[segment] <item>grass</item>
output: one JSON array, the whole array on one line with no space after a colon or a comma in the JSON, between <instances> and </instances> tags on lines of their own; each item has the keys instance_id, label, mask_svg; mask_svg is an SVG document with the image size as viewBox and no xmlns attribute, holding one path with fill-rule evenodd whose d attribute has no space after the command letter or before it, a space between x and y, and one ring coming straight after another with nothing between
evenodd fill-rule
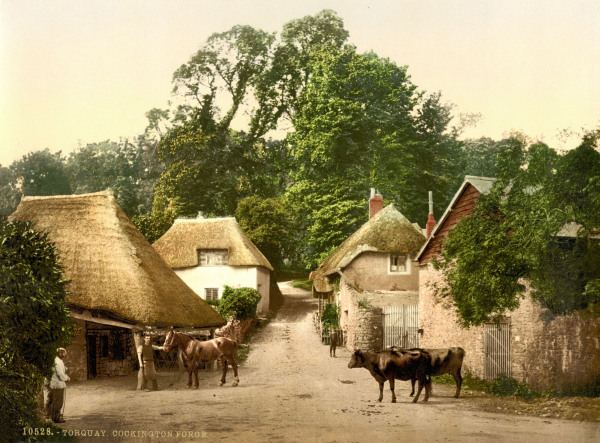
<instances>
[{"instance_id":1,"label":"grass","mask_svg":"<svg viewBox=\"0 0 600 443\"><path fill-rule=\"evenodd\" d=\"M312 281L307 279L299 279L291 281L291 284L293 287L303 289L309 291L312 289Z\"/></svg>"},{"instance_id":2,"label":"grass","mask_svg":"<svg viewBox=\"0 0 600 443\"><path fill-rule=\"evenodd\" d=\"M277 283L278 282L300 279L305 279L307 275L307 271L285 270L277 270L274 272Z\"/></svg>"},{"instance_id":3,"label":"grass","mask_svg":"<svg viewBox=\"0 0 600 443\"><path fill-rule=\"evenodd\" d=\"M540 392L532 389L527 385L518 381L513 378L504 376L498 378L492 381L487 381L466 374L463 378L463 387L471 390L484 392L499 397L514 397L526 400L531 400L542 397L547 398L554 398L578 396L585 397L600 397L600 387L596 385L583 389L577 391L569 392L554 391L552 390ZM445 374L434 378L435 382L443 384L455 384L453 377L449 374Z\"/></svg>"}]
</instances>

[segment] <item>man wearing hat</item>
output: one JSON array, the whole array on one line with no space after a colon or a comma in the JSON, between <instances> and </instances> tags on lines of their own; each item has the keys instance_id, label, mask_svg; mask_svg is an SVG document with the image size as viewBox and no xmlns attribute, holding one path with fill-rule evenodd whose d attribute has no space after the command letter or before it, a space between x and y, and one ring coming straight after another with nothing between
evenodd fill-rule
<instances>
[{"instance_id":1,"label":"man wearing hat","mask_svg":"<svg viewBox=\"0 0 600 443\"><path fill-rule=\"evenodd\" d=\"M67 354L66 348L57 348L57 355L55 358L53 371L49 385L49 390L47 393L47 399L45 399L45 405L47 413L54 423L64 423L65 421L62 416L62 412L64 404L65 391L66 387L66 382L70 380L70 378L66 373L66 368L63 361Z\"/></svg>"},{"instance_id":2,"label":"man wearing hat","mask_svg":"<svg viewBox=\"0 0 600 443\"><path fill-rule=\"evenodd\" d=\"M152 390L158 390L154 360L154 350L163 350L162 346L151 345L151 336L147 334L143 338L143 343L137 347L137 351L140 368L138 372L138 381L137 390L142 390L151 391L148 387L148 382L152 381Z\"/></svg>"}]
</instances>

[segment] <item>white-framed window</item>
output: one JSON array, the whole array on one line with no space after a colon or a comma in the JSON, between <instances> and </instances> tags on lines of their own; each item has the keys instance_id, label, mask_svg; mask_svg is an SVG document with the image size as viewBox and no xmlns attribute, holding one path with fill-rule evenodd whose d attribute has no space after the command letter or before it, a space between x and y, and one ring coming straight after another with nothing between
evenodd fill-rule
<instances>
[{"instance_id":1,"label":"white-framed window","mask_svg":"<svg viewBox=\"0 0 600 443\"><path fill-rule=\"evenodd\" d=\"M219 292L218 288L205 288L205 300L208 301L214 301L219 299L218 296L218 292Z\"/></svg>"},{"instance_id":2,"label":"white-framed window","mask_svg":"<svg viewBox=\"0 0 600 443\"><path fill-rule=\"evenodd\" d=\"M207 266L228 265L228 250L207 249L205 250L198 250L198 258L200 266Z\"/></svg>"},{"instance_id":3,"label":"white-framed window","mask_svg":"<svg viewBox=\"0 0 600 443\"><path fill-rule=\"evenodd\" d=\"M397 274L410 274L410 259L407 255L397 254L390 254L389 259L389 268L387 272Z\"/></svg>"}]
</instances>

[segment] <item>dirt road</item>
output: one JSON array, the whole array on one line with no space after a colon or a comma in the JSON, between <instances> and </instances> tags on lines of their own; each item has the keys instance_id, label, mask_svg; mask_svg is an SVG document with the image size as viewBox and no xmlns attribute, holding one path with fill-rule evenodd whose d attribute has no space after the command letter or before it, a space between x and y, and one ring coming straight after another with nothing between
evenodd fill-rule
<instances>
[{"instance_id":1,"label":"dirt road","mask_svg":"<svg viewBox=\"0 0 600 443\"><path fill-rule=\"evenodd\" d=\"M316 304L306 292L283 285L285 303L275 318L254 336L248 358L240 370L240 385L218 387L219 371L203 372L199 390L187 390L182 379L176 386L166 387L173 379L173 374L162 374L159 380L160 392L134 392L135 379L131 377L99 380L71 385L68 391L65 429L72 433L86 431L86 437L81 441L121 441L152 442L194 441L278 442L466 442L591 442L600 440L600 424L479 412L468 407L470 399L455 399L450 396L454 388L434 384L434 395L427 404L411 404L408 395L408 383L397 383L398 403L392 405L387 385L383 403L377 403L378 386L365 369L348 369L349 351L338 349L338 358L329 358L327 346L321 345L313 329L311 315Z\"/></svg>"}]
</instances>

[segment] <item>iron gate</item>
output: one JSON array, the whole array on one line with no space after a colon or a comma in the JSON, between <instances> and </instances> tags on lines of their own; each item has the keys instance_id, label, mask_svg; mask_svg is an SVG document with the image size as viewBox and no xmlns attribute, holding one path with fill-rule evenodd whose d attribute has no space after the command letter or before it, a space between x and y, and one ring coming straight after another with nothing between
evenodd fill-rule
<instances>
[{"instance_id":1,"label":"iron gate","mask_svg":"<svg viewBox=\"0 0 600 443\"><path fill-rule=\"evenodd\" d=\"M384 331L383 345L384 349L393 346L404 348L419 347L418 320L418 304L406 305L387 306L383 308L383 333Z\"/></svg>"},{"instance_id":2,"label":"iron gate","mask_svg":"<svg viewBox=\"0 0 600 443\"><path fill-rule=\"evenodd\" d=\"M486 380L493 380L502 375L511 377L511 344L510 323L490 323L484 325L484 347L485 369L484 375Z\"/></svg>"}]
</instances>

